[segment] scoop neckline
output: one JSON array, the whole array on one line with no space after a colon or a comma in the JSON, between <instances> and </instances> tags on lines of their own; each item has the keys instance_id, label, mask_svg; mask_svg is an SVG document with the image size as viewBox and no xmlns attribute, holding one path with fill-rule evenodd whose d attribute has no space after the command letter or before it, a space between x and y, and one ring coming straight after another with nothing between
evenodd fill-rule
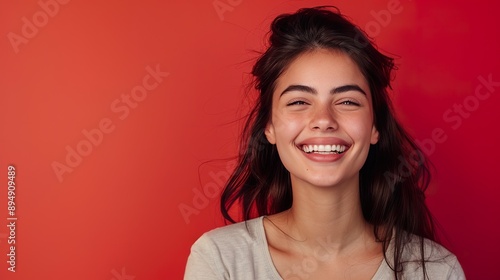
<instances>
[{"instance_id":1,"label":"scoop neckline","mask_svg":"<svg viewBox=\"0 0 500 280\"><path fill-rule=\"evenodd\" d=\"M262 249L267 261L266 262L268 266L270 271L274 276L278 280L284 280L279 273L272 259L270 251L266 233L264 225L263 220L266 216L261 216L258 220L258 224L259 236L262 241L263 248ZM382 276L385 275L388 267L385 260L384 258L373 276L370 280L376 280L383 279Z\"/></svg>"}]
</instances>

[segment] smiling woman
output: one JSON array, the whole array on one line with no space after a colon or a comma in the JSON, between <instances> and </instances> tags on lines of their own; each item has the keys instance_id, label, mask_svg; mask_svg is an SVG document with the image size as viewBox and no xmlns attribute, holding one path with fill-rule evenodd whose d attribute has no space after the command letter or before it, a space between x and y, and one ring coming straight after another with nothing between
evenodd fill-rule
<instances>
[{"instance_id":1,"label":"smiling woman","mask_svg":"<svg viewBox=\"0 0 500 280\"><path fill-rule=\"evenodd\" d=\"M241 145L242 151L239 161L222 194L221 207L223 216L233 224L205 233L191 248L184 279L465 279L462 268L454 255L436 242L432 218L425 204L424 192L429 182L429 173L424 155L394 117L387 91L394 66L392 58L382 55L361 31L333 8L320 7L303 9L295 13L278 16L272 23L268 49L257 61L252 72L259 98L248 119ZM230 215L230 209L240 204L243 223ZM412 172L402 173L399 167L402 159Z\"/></svg>"},{"instance_id":2,"label":"smiling woman","mask_svg":"<svg viewBox=\"0 0 500 280\"><path fill-rule=\"evenodd\" d=\"M270 144L275 144L284 167L290 172L291 184L297 192L305 183L314 186L330 187L335 185L338 191L341 185L359 185L359 172L366 159L370 145L378 142L378 132L374 125L370 91L368 84L356 65L347 55L340 52L322 48L309 51L297 57L277 79L275 92L272 103L272 116L264 132ZM332 146L340 148L331 152ZM328 145L330 151L324 151Z\"/></svg>"}]
</instances>

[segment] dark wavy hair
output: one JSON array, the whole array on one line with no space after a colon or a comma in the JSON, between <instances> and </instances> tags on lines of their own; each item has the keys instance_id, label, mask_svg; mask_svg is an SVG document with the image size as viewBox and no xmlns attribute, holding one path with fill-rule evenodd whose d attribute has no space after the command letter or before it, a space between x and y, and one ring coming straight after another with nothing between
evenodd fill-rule
<instances>
[{"instance_id":1,"label":"dark wavy hair","mask_svg":"<svg viewBox=\"0 0 500 280\"><path fill-rule=\"evenodd\" d=\"M240 152L238 162L223 191L221 199L221 211L227 222L237 222L230 213L234 206L240 206L241 215L240 219L247 220L258 216L275 214L290 208L293 200L289 173L281 162L275 145L271 145L265 138L264 130L271 116L272 98L276 81L293 60L301 54L317 49L330 49L340 51L348 55L357 65L368 82L372 96L375 125L379 132L379 140L377 144L371 145L367 159L360 171L360 200L365 220L374 226L374 234L377 240L383 243L384 258L394 272L396 279L400 278L404 267L402 256L405 245L409 243L413 235L418 237L420 250L419 254L425 277L424 237L435 241L434 221L425 203L425 192L430 180L429 163L424 154L396 119L388 92L390 88L391 74L395 68L394 59L379 52L370 38L359 28L348 20L336 7L303 8L292 14L284 14L277 17L272 21L267 50L257 60L252 70L255 89L260 93L247 119L240 144ZM388 248L393 237L394 253L389 255Z\"/></svg>"}]
</instances>

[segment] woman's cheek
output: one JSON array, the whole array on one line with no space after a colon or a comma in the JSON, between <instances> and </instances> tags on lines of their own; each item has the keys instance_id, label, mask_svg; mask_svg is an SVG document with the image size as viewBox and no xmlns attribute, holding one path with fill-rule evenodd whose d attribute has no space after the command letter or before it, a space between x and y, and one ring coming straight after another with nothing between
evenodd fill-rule
<instances>
[{"instance_id":1,"label":"woman's cheek","mask_svg":"<svg viewBox=\"0 0 500 280\"><path fill-rule=\"evenodd\" d=\"M283 121L280 126L280 130L282 130L282 133L289 136L290 137L296 137L304 128L304 120L300 118L294 117L289 117L285 119L282 119Z\"/></svg>"}]
</instances>

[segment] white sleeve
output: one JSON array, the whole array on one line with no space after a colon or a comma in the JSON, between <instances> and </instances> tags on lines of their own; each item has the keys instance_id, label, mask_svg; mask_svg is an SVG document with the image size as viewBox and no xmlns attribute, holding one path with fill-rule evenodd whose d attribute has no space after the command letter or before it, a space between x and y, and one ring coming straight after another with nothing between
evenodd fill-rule
<instances>
[{"instance_id":1,"label":"white sleeve","mask_svg":"<svg viewBox=\"0 0 500 280\"><path fill-rule=\"evenodd\" d=\"M192 245L190 254L188 258L185 270L184 280L221 280L225 278L221 275L219 267L221 265L217 261L217 254L213 251L215 250L215 246L211 240L207 236L203 235Z\"/></svg>"},{"instance_id":2,"label":"white sleeve","mask_svg":"<svg viewBox=\"0 0 500 280\"><path fill-rule=\"evenodd\" d=\"M457 258L455 256L455 260L448 274L447 280L465 280L466 278L463 270Z\"/></svg>"}]
</instances>

